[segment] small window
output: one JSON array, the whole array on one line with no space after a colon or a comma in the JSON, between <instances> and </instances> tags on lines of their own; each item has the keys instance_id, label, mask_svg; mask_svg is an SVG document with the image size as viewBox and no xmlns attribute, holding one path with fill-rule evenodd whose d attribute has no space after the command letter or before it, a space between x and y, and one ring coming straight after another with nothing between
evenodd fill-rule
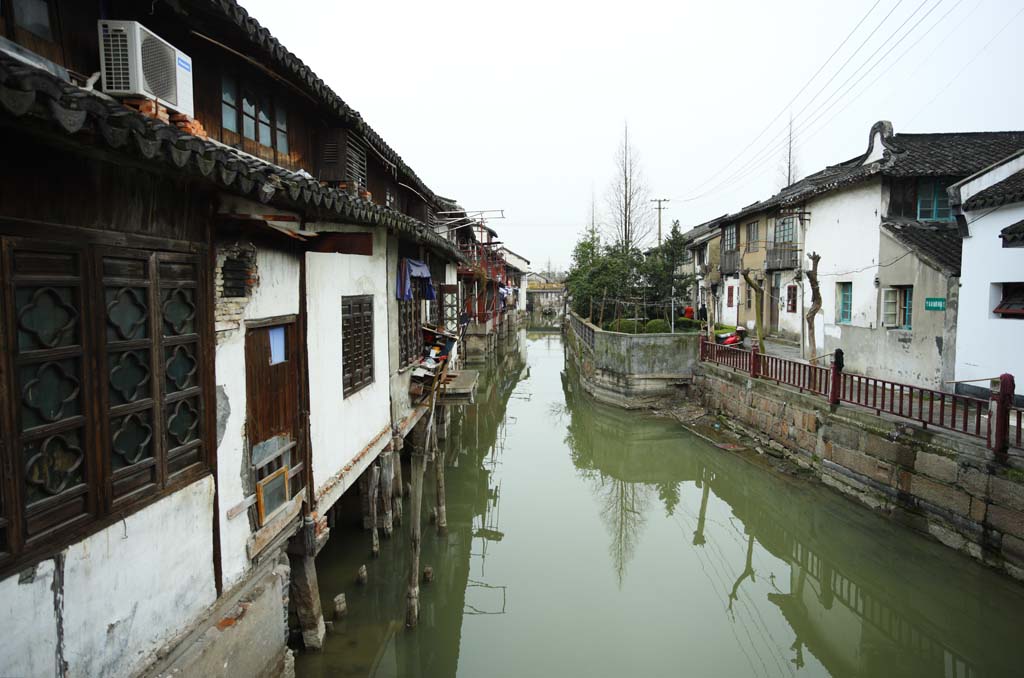
<instances>
[{"instance_id":1,"label":"small window","mask_svg":"<svg viewBox=\"0 0 1024 678\"><path fill-rule=\"evenodd\" d=\"M993 309L993 313L997 314L1003 318L1024 318L1024 283L1003 283L999 286L999 295L1000 300L997 306Z\"/></svg>"},{"instance_id":2,"label":"small window","mask_svg":"<svg viewBox=\"0 0 1024 678\"><path fill-rule=\"evenodd\" d=\"M852 322L852 282L841 282L836 284L836 322L842 324L847 324Z\"/></svg>"},{"instance_id":3,"label":"small window","mask_svg":"<svg viewBox=\"0 0 1024 678\"><path fill-rule=\"evenodd\" d=\"M787 297L786 304L787 312L794 313L797 311L797 285L789 285L787 288Z\"/></svg>"},{"instance_id":4,"label":"small window","mask_svg":"<svg viewBox=\"0 0 1024 678\"><path fill-rule=\"evenodd\" d=\"M759 222L756 221L748 223L746 227L746 252L756 252L759 248Z\"/></svg>"},{"instance_id":5,"label":"small window","mask_svg":"<svg viewBox=\"0 0 1024 678\"><path fill-rule=\"evenodd\" d=\"M237 85L236 81L232 78L225 76L222 79L222 128L231 132L238 133L238 106Z\"/></svg>"},{"instance_id":6,"label":"small window","mask_svg":"<svg viewBox=\"0 0 1024 678\"><path fill-rule=\"evenodd\" d=\"M746 288L746 307L748 310L752 308L753 296L753 289L748 285Z\"/></svg>"},{"instance_id":7,"label":"small window","mask_svg":"<svg viewBox=\"0 0 1024 678\"><path fill-rule=\"evenodd\" d=\"M948 201L947 189L950 181L933 179L920 179L918 183L917 218L921 220L931 220L948 221L953 218Z\"/></svg>"},{"instance_id":8,"label":"small window","mask_svg":"<svg viewBox=\"0 0 1024 678\"><path fill-rule=\"evenodd\" d=\"M689 249L683 250L682 259L682 264L689 264L693 262L693 251Z\"/></svg>"},{"instance_id":9,"label":"small window","mask_svg":"<svg viewBox=\"0 0 1024 678\"><path fill-rule=\"evenodd\" d=\"M722 247L722 251L732 251L736 249L737 245L737 225L730 225L725 227L723 234Z\"/></svg>"},{"instance_id":10,"label":"small window","mask_svg":"<svg viewBox=\"0 0 1024 678\"><path fill-rule=\"evenodd\" d=\"M46 0L14 0L13 4L15 24L20 28L27 30L38 37L51 42L55 41L51 20L50 3Z\"/></svg>"},{"instance_id":11,"label":"small window","mask_svg":"<svg viewBox=\"0 0 1024 678\"><path fill-rule=\"evenodd\" d=\"M273 142L272 131L270 115L271 115L271 104L265 96L260 98L259 103L259 109L257 113L258 127L258 143L264 146L273 147Z\"/></svg>"},{"instance_id":12,"label":"small window","mask_svg":"<svg viewBox=\"0 0 1024 678\"><path fill-rule=\"evenodd\" d=\"M898 286L889 288L883 289L883 325L889 328L912 329L913 286Z\"/></svg>"},{"instance_id":13,"label":"small window","mask_svg":"<svg viewBox=\"0 0 1024 678\"><path fill-rule=\"evenodd\" d=\"M792 243L795 239L795 218L791 217L787 217L778 221L775 228L774 241L776 244L783 243Z\"/></svg>"},{"instance_id":14,"label":"small window","mask_svg":"<svg viewBox=\"0 0 1024 678\"><path fill-rule=\"evenodd\" d=\"M275 365L286 361L286 328L283 326L276 326L268 328L268 333L270 349L270 364Z\"/></svg>"},{"instance_id":15,"label":"small window","mask_svg":"<svg viewBox=\"0 0 1024 678\"><path fill-rule=\"evenodd\" d=\"M373 363L374 359L373 343L374 339L373 326L373 295L368 295L342 296L342 346L343 368L343 396L348 397L374 381Z\"/></svg>"},{"instance_id":16,"label":"small window","mask_svg":"<svg viewBox=\"0 0 1024 678\"><path fill-rule=\"evenodd\" d=\"M285 154L289 154L288 136L287 115L284 107L279 100L275 106L276 146L278 152Z\"/></svg>"},{"instance_id":17,"label":"small window","mask_svg":"<svg viewBox=\"0 0 1024 678\"><path fill-rule=\"evenodd\" d=\"M731 308L734 304L734 287L730 285L727 288L727 306Z\"/></svg>"},{"instance_id":18,"label":"small window","mask_svg":"<svg viewBox=\"0 0 1024 678\"><path fill-rule=\"evenodd\" d=\"M242 99L242 118L243 136L248 139L256 141L256 101L251 93L245 92Z\"/></svg>"}]
</instances>

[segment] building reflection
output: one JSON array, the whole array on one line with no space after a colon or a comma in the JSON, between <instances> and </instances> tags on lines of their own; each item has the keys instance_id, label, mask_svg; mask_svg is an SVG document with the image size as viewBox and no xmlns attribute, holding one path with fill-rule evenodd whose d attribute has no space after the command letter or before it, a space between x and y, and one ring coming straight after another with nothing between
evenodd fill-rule
<instances>
[{"instance_id":1,"label":"building reflection","mask_svg":"<svg viewBox=\"0 0 1024 678\"><path fill-rule=\"evenodd\" d=\"M714 586L732 623L742 627L736 638L769 637L765 616L777 609L793 634L785 674L804 667L810 654L835 676L944 676L948 678L993 675L1019 675L1020 667L1009 652L993 652L993 630L1011 648L1017 619L996 619L1000 613L985 605L984 582L967 568L958 569L956 553L937 558L915 552L912 544L890 552L879 546L905 542L906 529L878 519L842 498L797 478L783 478L768 469L750 468L759 461L704 445L685 450L674 427L652 426L645 416L593 404L583 393L569 367L562 379L566 397L567 444L575 466L593 489L611 539L612 566L621 582L644 528L643 504L658 496L668 516L677 510L680 486L693 485L692 505L678 508L696 516L690 544L709 571L734 573L729 584ZM762 549L786 565L790 581L766 581L754 566ZM716 501L732 514L726 525L711 522L709 508ZM742 546L737 545L737 531L742 532ZM723 563L726 551L735 555Z\"/></svg>"}]
</instances>

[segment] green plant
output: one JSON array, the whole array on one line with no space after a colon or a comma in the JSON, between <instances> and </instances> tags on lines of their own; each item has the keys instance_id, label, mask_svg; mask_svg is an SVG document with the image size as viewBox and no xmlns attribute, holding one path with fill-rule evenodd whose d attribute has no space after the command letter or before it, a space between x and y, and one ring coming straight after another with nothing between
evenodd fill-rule
<instances>
[{"instance_id":1,"label":"green plant","mask_svg":"<svg viewBox=\"0 0 1024 678\"><path fill-rule=\"evenodd\" d=\"M701 326L700 321L693 319L682 317L676 320L676 330L690 331L699 330Z\"/></svg>"},{"instance_id":2,"label":"green plant","mask_svg":"<svg viewBox=\"0 0 1024 678\"><path fill-rule=\"evenodd\" d=\"M643 328L642 321L640 321L629 319L620 319L609 324L607 329L611 331L632 334L640 333Z\"/></svg>"},{"instance_id":3,"label":"green plant","mask_svg":"<svg viewBox=\"0 0 1024 678\"><path fill-rule=\"evenodd\" d=\"M650 334L669 333L671 329L669 323L662 319L653 319L646 324L645 333Z\"/></svg>"}]
</instances>

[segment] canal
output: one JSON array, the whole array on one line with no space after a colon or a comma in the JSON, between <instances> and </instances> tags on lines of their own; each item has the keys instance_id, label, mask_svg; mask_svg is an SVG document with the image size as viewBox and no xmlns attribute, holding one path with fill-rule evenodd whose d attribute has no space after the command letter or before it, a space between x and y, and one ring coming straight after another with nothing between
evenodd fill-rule
<instances>
[{"instance_id":1,"label":"canal","mask_svg":"<svg viewBox=\"0 0 1024 678\"><path fill-rule=\"evenodd\" d=\"M559 335L523 335L482 374L477 402L462 409L446 442L448 535L442 538L425 523L422 564L434 568L434 581L422 587L420 627L404 629L407 526L383 543L380 559L369 559L369 536L357 527L358 505L351 508L352 521L339 521L317 564L325 611L336 593L346 593L350 614L330 632L323 653L298 655L298 678L349 676L402 677L553 676L1020 676L1020 632L1024 625L1024 587L804 479L769 469L759 459L720 449L686 432L674 420L605 408L588 401L568 374ZM366 563L370 584L357 588L354 573Z\"/></svg>"}]
</instances>

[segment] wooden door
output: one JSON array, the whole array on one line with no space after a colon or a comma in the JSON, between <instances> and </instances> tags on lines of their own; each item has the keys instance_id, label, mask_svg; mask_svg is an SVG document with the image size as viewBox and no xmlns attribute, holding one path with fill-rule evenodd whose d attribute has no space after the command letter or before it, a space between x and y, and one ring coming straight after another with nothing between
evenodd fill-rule
<instances>
[{"instance_id":1,"label":"wooden door","mask_svg":"<svg viewBox=\"0 0 1024 678\"><path fill-rule=\"evenodd\" d=\"M778 332L779 326L779 306L781 302L781 274L775 272L771 279L770 294L768 299L770 314L770 333L774 334Z\"/></svg>"},{"instance_id":2,"label":"wooden door","mask_svg":"<svg viewBox=\"0 0 1024 678\"><path fill-rule=\"evenodd\" d=\"M302 443L299 433L299 338L295 317L288 317L247 323L245 358L246 368L247 420L246 426L250 465L259 495L265 483L273 483L275 501L264 512L262 502L257 510L258 524L264 524L281 502L294 497L302 486Z\"/></svg>"}]
</instances>

